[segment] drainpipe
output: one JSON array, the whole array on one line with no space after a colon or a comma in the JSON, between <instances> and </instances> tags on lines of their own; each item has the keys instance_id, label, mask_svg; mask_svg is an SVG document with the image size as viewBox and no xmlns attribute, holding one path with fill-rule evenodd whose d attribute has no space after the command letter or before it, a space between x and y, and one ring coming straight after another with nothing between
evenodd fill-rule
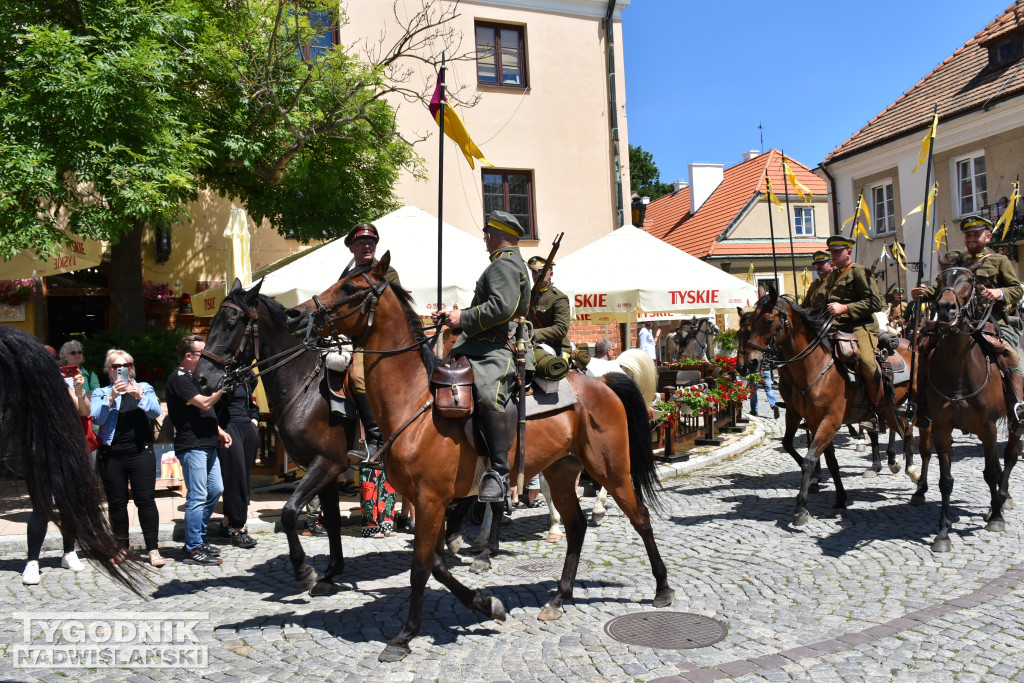
<instances>
[{"instance_id":1,"label":"drainpipe","mask_svg":"<svg viewBox=\"0 0 1024 683\"><path fill-rule=\"evenodd\" d=\"M617 0L609 0L608 8L604 19L607 56L607 70L609 94L609 114L610 136L613 154L616 209L617 214L615 228L624 226L623 194L622 185L621 162L617 121L616 83L615 76L614 29L612 19Z\"/></svg>"},{"instance_id":2,"label":"drainpipe","mask_svg":"<svg viewBox=\"0 0 1024 683\"><path fill-rule=\"evenodd\" d=\"M819 165L828 180L830 188L831 205L833 216L833 234L839 234L839 230L836 226L840 225L836 196L835 186L835 182L834 178L829 171L826 163L824 161Z\"/></svg>"}]
</instances>

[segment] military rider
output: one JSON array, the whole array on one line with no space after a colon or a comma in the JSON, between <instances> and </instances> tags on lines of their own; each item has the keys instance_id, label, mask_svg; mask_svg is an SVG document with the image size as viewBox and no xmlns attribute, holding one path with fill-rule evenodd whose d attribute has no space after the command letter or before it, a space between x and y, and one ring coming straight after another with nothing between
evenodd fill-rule
<instances>
[{"instance_id":1,"label":"military rider","mask_svg":"<svg viewBox=\"0 0 1024 683\"><path fill-rule=\"evenodd\" d=\"M378 451L382 443L382 435L373 415L367 398L364 374L364 353L355 353L348 371L352 397L357 409L365 434L365 452L354 448L349 454L365 459L359 466L380 468ZM345 237L344 243L352 252L352 259L340 275L339 279L347 276L356 269L368 269L378 263L375 254L379 238L379 231L371 222L357 224ZM384 276L388 282L401 287L397 271L390 266Z\"/></svg>"},{"instance_id":2,"label":"military rider","mask_svg":"<svg viewBox=\"0 0 1024 683\"><path fill-rule=\"evenodd\" d=\"M992 316L998 330L999 338L1007 345L1008 352L997 360L1001 369L1010 382L1016 395L1013 414L1019 426L1024 419L1024 379L1020 365L1019 348L1020 332L1009 320L1024 295L1024 291L1013 266L1007 257L986 248L992 238L992 223L983 217L970 214L961 220L961 228L967 252L967 266L973 268L976 280L984 288L980 294L989 301L996 302ZM936 285L914 287L911 291L911 297L916 301L923 299L931 300L935 296Z\"/></svg>"},{"instance_id":3,"label":"military rider","mask_svg":"<svg viewBox=\"0 0 1024 683\"><path fill-rule=\"evenodd\" d=\"M477 499L482 502L504 502L509 490L509 474L508 453L516 437L517 416L510 399L516 386L517 371L512 345L517 325L515 318L527 314L531 288L529 270L521 257L518 242L525 232L515 217L505 211L492 211L483 230L490 263L477 281L470 308L434 313L434 321L446 321L451 328L462 332L451 352L455 356L464 356L469 359L474 373L475 412L492 468L482 475ZM532 365L532 353L528 350L528 368Z\"/></svg>"},{"instance_id":4,"label":"military rider","mask_svg":"<svg viewBox=\"0 0 1024 683\"><path fill-rule=\"evenodd\" d=\"M835 325L839 330L854 334L857 339L861 373L867 397L873 411L880 418L885 414L884 390L882 378L875 359L876 340L879 328L873 313L883 310L882 299L872 276L867 268L854 262L852 256L853 240L839 235L832 235L826 241L834 269L821 287L822 303L835 318Z\"/></svg>"},{"instance_id":5,"label":"military rider","mask_svg":"<svg viewBox=\"0 0 1024 683\"><path fill-rule=\"evenodd\" d=\"M891 302L889 306L887 315L891 325L902 331L906 323L907 304L901 300L905 290L897 287L891 293Z\"/></svg>"},{"instance_id":6,"label":"military rider","mask_svg":"<svg viewBox=\"0 0 1024 683\"><path fill-rule=\"evenodd\" d=\"M828 276L834 269L830 256L828 251L823 251L819 250L813 254L812 263L819 278L811 283L803 299L803 307L813 309L821 307L825 304L823 295L822 286ZM820 302L816 296L821 298Z\"/></svg>"},{"instance_id":7,"label":"military rider","mask_svg":"<svg viewBox=\"0 0 1024 683\"><path fill-rule=\"evenodd\" d=\"M568 359L571 352L571 346L568 339L568 333L570 322L570 309L568 296L559 290L551 283L554 265L552 264L545 277L544 283L539 286L540 295L538 299L533 325L534 341L539 344L546 344L558 355ZM527 263L535 284L546 262L542 257L534 256Z\"/></svg>"}]
</instances>

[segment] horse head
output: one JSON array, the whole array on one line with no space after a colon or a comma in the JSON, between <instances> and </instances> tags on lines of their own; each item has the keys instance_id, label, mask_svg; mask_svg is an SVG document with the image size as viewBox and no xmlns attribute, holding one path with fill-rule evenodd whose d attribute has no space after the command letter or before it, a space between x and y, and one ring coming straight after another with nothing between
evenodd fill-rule
<instances>
[{"instance_id":1,"label":"horse head","mask_svg":"<svg viewBox=\"0 0 1024 683\"><path fill-rule=\"evenodd\" d=\"M940 326L949 329L957 327L959 323L964 322L974 317L979 300L978 295L979 286L976 279L975 272L982 262L978 261L972 265L966 265L967 257L962 251L949 252L939 259L940 272L936 280L936 296L934 300L934 308L936 320Z\"/></svg>"},{"instance_id":2,"label":"horse head","mask_svg":"<svg viewBox=\"0 0 1024 683\"><path fill-rule=\"evenodd\" d=\"M741 313L741 323L740 332L737 336L738 344L738 367L742 364L740 371L744 374L759 372L776 357L780 339L789 326L788 316L779 303L777 292L769 285L767 294L760 299L752 312L745 314Z\"/></svg>"},{"instance_id":3,"label":"horse head","mask_svg":"<svg viewBox=\"0 0 1024 683\"><path fill-rule=\"evenodd\" d=\"M224 386L227 376L243 368L248 368L256 358L257 317L256 312L262 280L246 290L237 277L212 321L205 347L193 375L203 393L212 393Z\"/></svg>"},{"instance_id":4,"label":"horse head","mask_svg":"<svg viewBox=\"0 0 1024 683\"><path fill-rule=\"evenodd\" d=\"M293 335L306 331L307 336L313 335L323 337L337 332L357 340L363 337L372 325L375 310L379 300L390 287L384 276L390 266L390 254L388 250L373 267L357 267L319 295L286 311L286 327Z\"/></svg>"}]
</instances>

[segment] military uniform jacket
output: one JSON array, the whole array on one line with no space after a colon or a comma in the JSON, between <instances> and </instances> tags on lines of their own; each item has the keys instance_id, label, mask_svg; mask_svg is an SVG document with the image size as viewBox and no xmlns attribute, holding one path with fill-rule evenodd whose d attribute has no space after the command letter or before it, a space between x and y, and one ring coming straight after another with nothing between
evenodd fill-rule
<instances>
[{"instance_id":1,"label":"military uniform jacket","mask_svg":"<svg viewBox=\"0 0 1024 683\"><path fill-rule=\"evenodd\" d=\"M452 352L467 356L481 355L498 348L507 348L505 344L515 330L515 318L526 314L531 290L531 278L517 246L506 246L491 254L491 262L477 280L470 308L464 309L461 314L462 334Z\"/></svg>"},{"instance_id":2,"label":"military uniform jacket","mask_svg":"<svg viewBox=\"0 0 1024 683\"><path fill-rule=\"evenodd\" d=\"M384 277L388 282L402 288L397 272L393 267L389 266L388 270L385 272ZM358 267L353 261L343 271L339 277L339 280L345 277ZM379 263L379 259L374 259L371 267L375 266Z\"/></svg>"},{"instance_id":3,"label":"military uniform jacket","mask_svg":"<svg viewBox=\"0 0 1024 683\"><path fill-rule=\"evenodd\" d=\"M823 305L823 301L816 302L816 295L823 299L822 289L821 288L827 277L817 279L810 284L806 293L803 299L803 307L810 309L818 308Z\"/></svg>"},{"instance_id":4,"label":"military uniform jacket","mask_svg":"<svg viewBox=\"0 0 1024 683\"><path fill-rule=\"evenodd\" d=\"M867 268L857 263L852 263L843 269L836 268L826 279L822 287L822 301L820 306L835 302L846 304L850 311L835 318L835 322L839 329L849 332L856 328L863 327L873 334L878 334L878 324L873 314L884 309L881 297L876 285Z\"/></svg>"},{"instance_id":5,"label":"military uniform jacket","mask_svg":"<svg viewBox=\"0 0 1024 683\"><path fill-rule=\"evenodd\" d=\"M571 347L567 338L570 321L570 309L568 296L552 285L548 285L541 293L538 299L535 319L531 321L534 325L535 342L550 345L558 353L571 352Z\"/></svg>"},{"instance_id":6,"label":"military uniform jacket","mask_svg":"<svg viewBox=\"0 0 1024 683\"><path fill-rule=\"evenodd\" d=\"M1001 323L1007 324L1007 316L1012 315L1024 295L1024 291L1011 262L1006 256L996 253L987 248L979 255L969 255L967 265L972 266L982 259L982 263L975 271L975 276L978 283L989 289L999 289L1002 293L1002 299L996 303L992 316ZM936 294L936 285L930 285L925 289L924 298L930 301Z\"/></svg>"}]
</instances>

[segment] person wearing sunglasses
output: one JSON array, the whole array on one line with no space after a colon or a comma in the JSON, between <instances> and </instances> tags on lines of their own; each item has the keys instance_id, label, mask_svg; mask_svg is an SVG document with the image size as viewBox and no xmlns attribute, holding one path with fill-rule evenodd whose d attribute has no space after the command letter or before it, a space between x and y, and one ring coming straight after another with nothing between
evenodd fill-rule
<instances>
[{"instance_id":1,"label":"person wearing sunglasses","mask_svg":"<svg viewBox=\"0 0 1024 683\"><path fill-rule=\"evenodd\" d=\"M109 349L103 366L111 384L92 392L91 412L94 423L99 425L99 450L97 465L107 499L111 528L124 549L128 549L129 531L128 498L130 485L132 499L137 509L150 565L161 568L165 563L158 549L159 514L155 501L156 457L154 449L152 420L160 416L162 408L153 388L149 383L136 381L132 355L121 349Z\"/></svg>"},{"instance_id":2,"label":"person wearing sunglasses","mask_svg":"<svg viewBox=\"0 0 1024 683\"><path fill-rule=\"evenodd\" d=\"M77 366L81 374L85 379L83 386L86 393L90 394L101 386L98 374L87 369L82 365L84 356L84 351L81 342L77 340L71 340L61 345L59 353L59 362L61 366Z\"/></svg>"}]
</instances>

